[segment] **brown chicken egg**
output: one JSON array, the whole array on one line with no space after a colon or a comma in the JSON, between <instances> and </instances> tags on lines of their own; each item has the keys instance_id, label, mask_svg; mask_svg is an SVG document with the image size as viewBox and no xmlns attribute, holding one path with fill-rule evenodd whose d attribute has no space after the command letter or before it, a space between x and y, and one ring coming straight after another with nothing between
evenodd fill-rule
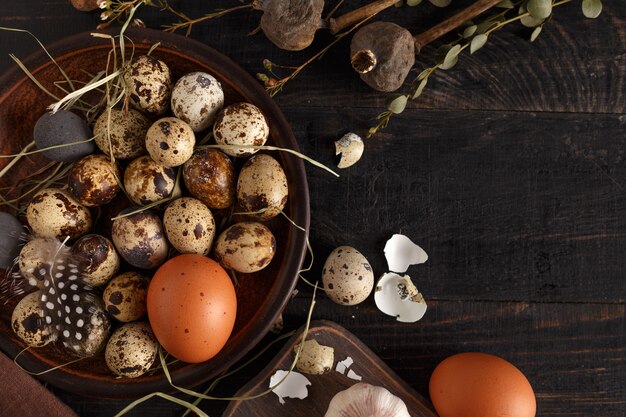
<instances>
[{"instance_id":1,"label":"brown chicken egg","mask_svg":"<svg viewBox=\"0 0 626 417\"><path fill-rule=\"evenodd\" d=\"M183 165L183 176L184 182L191 195L201 201L212 209L221 209L230 207L235 202L235 190L236 180L235 171L232 162L229 157L222 152L216 149L201 149L195 151L191 158Z\"/></svg>"},{"instance_id":2,"label":"brown chicken egg","mask_svg":"<svg viewBox=\"0 0 626 417\"><path fill-rule=\"evenodd\" d=\"M223 109L218 115L213 128L213 132L216 142L221 145L233 145L260 146L264 145L268 138L269 134L269 128L263 112L257 107L250 103L241 102L233 104ZM240 148L234 148L224 149L225 154L236 157L249 156L259 151L257 149L242 147Z\"/></svg>"},{"instance_id":3,"label":"brown chicken egg","mask_svg":"<svg viewBox=\"0 0 626 417\"><path fill-rule=\"evenodd\" d=\"M130 264L138 268L149 269L155 268L165 261L168 253L168 243L164 233L160 217L155 213L151 211L145 211L117 218L113 221L112 228L112 240L120 255ZM131 209L122 211L121 215L128 213Z\"/></svg>"},{"instance_id":4,"label":"brown chicken egg","mask_svg":"<svg viewBox=\"0 0 626 417\"><path fill-rule=\"evenodd\" d=\"M146 300L147 290L149 282L148 278L141 275L135 272L127 272L117 276L110 281L104 291L103 296L106 311L114 318L122 322L129 322L137 320L144 316L146 312Z\"/></svg>"},{"instance_id":5,"label":"brown chicken egg","mask_svg":"<svg viewBox=\"0 0 626 417\"><path fill-rule=\"evenodd\" d=\"M128 91L128 95L131 105L149 115L159 115L164 113L169 109L171 90L171 72L168 66L164 62L147 55L143 55L134 59L125 73L124 78Z\"/></svg>"},{"instance_id":6,"label":"brown chicken egg","mask_svg":"<svg viewBox=\"0 0 626 417\"><path fill-rule=\"evenodd\" d=\"M225 268L229 268L242 273L250 273L258 271L266 267L270 263L274 256L276 251L276 241L271 231L265 225L255 222L241 222L233 225L221 233L216 242L214 254L216 258Z\"/></svg>"},{"instance_id":7,"label":"brown chicken egg","mask_svg":"<svg viewBox=\"0 0 626 417\"><path fill-rule=\"evenodd\" d=\"M124 173L124 186L127 193L132 202L138 205L145 205L165 199L171 196L176 184L176 173L174 169L162 165L156 162L149 156L143 156L134 160L129 164Z\"/></svg>"},{"instance_id":8,"label":"brown chicken egg","mask_svg":"<svg viewBox=\"0 0 626 417\"><path fill-rule=\"evenodd\" d=\"M130 159L135 158L145 153L145 136L150 124L149 120L139 112L133 109L124 110L118 109L109 109L100 115L96 121L94 127L94 134L97 147L107 156L112 156L116 159Z\"/></svg>"},{"instance_id":9,"label":"brown chicken egg","mask_svg":"<svg viewBox=\"0 0 626 417\"><path fill-rule=\"evenodd\" d=\"M88 232L92 226L92 219L91 214L88 209L78 203L70 193L64 190L57 188L47 188L36 193L29 204L26 211L26 217L34 235L41 237L55 237L61 239L68 237L74 239Z\"/></svg>"},{"instance_id":10,"label":"brown chicken egg","mask_svg":"<svg viewBox=\"0 0 626 417\"><path fill-rule=\"evenodd\" d=\"M72 247L72 251L78 258L83 266L82 271L82 278L85 283L92 286L101 286L107 283L117 272L120 266L120 259L111 241L103 236L95 234L91 234L82 237L77 240Z\"/></svg>"},{"instance_id":11,"label":"brown chicken egg","mask_svg":"<svg viewBox=\"0 0 626 417\"><path fill-rule=\"evenodd\" d=\"M120 189L118 181L120 174L117 164L112 162L107 156L98 154L99 155L89 155L76 162L69 173L68 178L69 191L76 199L81 204L88 207L101 206L110 202L116 196Z\"/></svg>"},{"instance_id":12,"label":"brown chicken egg","mask_svg":"<svg viewBox=\"0 0 626 417\"><path fill-rule=\"evenodd\" d=\"M176 200L169 204L164 213L163 218L163 223L169 241L180 253L194 253L204 255L208 254L212 245L215 233L215 222L212 214L209 208L203 203L196 199L188 197L184 197Z\"/></svg>"},{"instance_id":13,"label":"brown chicken egg","mask_svg":"<svg viewBox=\"0 0 626 417\"><path fill-rule=\"evenodd\" d=\"M277 216L285 206L288 198L288 185L286 176L284 171L276 159L266 154L259 154L253 156L245 163L240 172L237 184L237 201L242 211L252 213L265 210L255 216L261 219L265 220Z\"/></svg>"},{"instance_id":14,"label":"brown chicken egg","mask_svg":"<svg viewBox=\"0 0 626 417\"><path fill-rule=\"evenodd\" d=\"M195 134L189 125L182 120L174 117L168 117L157 120L149 129L146 136L146 147L148 152L154 161L168 167L175 167L183 164L190 158L194 150L195 142Z\"/></svg>"}]
</instances>

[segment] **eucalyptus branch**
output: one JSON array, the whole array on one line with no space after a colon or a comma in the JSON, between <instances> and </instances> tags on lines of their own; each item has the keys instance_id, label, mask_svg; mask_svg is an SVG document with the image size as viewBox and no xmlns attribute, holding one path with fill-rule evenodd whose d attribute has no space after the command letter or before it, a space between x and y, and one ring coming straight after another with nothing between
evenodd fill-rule
<instances>
[{"instance_id":1,"label":"eucalyptus branch","mask_svg":"<svg viewBox=\"0 0 626 417\"><path fill-rule=\"evenodd\" d=\"M498 6L505 10L489 15L479 23L468 22L460 28L459 39L444 45L437 50L434 65L421 71L411 85L407 93L391 95L387 101L387 109L376 117L377 123L369 129L368 138L387 127L394 114L398 114L403 112L409 100L416 100L422 93L428 82L430 76L437 71L451 69L458 61L460 53L469 48L470 54L474 53L484 46L492 33L518 21L526 27L533 28L530 38L531 42L535 41L540 33L544 24L552 18L552 10L556 7L572 2L574 0L522 0L518 1L502 0ZM594 18L600 14L602 7L601 0L582 0L582 10L585 17Z\"/></svg>"}]
</instances>

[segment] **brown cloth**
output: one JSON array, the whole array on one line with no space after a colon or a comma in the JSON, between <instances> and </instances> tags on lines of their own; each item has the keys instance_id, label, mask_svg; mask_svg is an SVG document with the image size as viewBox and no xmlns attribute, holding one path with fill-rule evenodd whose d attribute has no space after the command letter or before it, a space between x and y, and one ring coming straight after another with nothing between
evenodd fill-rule
<instances>
[{"instance_id":1,"label":"brown cloth","mask_svg":"<svg viewBox=\"0 0 626 417\"><path fill-rule=\"evenodd\" d=\"M10 359L5 355L0 352L0 386L2 390L0 397L0 416L13 417L76 417L77 415L36 380L22 370Z\"/></svg>"}]
</instances>

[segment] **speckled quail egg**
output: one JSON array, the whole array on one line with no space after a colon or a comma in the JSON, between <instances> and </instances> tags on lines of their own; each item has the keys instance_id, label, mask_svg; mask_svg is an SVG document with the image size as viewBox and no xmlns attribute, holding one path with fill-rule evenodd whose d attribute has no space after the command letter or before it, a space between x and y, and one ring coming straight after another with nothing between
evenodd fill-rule
<instances>
[{"instance_id":1,"label":"speckled quail egg","mask_svg":"<svg viewBox=\"0 0 626 417\"><path fill-rule=\"evenodd\" d=\"M131 201L138 205L145 205L165 199L171 196L176 184L176 171L169 167L164 166L156 162L150 156L142 156L132 161L125 170L123 182L126 191Z\"/></svg>"},{"instance_id":2,"label":"speckled quail egg","mask_svg":"<svg viewBox=\"0 0 626 417\"><path fill-rule=\"evenodd\" d=\"M353 248L348 246L340 246L331 252L324 265L322 272L322 279L325 291L329 298L336 303L342 305L355 305L360 303L367 299L373 288L374 284L374 277L372 269L368 261L360 252Z\"/></svg>"},{"instance_id":3,"label":"speckled quail egg","mask_svg":"<svg viewBox=\"0 0 626 417\"><path fill-rule=\"evenodd\" d=\"M57 243L56 239L50 238L33 238L26 243L22 248L18 257L18 266L22 277L26 279L31 286L35 286L43 288L43 279L49 269L47 263L55 254L51 252L56 246L50 244L51 240Z\"/></svg>"},{"instance_id":4,"label":"speckled quail egg","mask_svg":"<svg viewBox=\"0 0 626 417\"><path fill-rule=\"evenodd\" d=\"M76 255L81 262L82 266L82 280L87 284L93 286L101 286L107 283L117 272L120 266L120 258L115 249L112 242L104 236L93 234L80 237L74 244L72 248L72 253Z\"/></svg>"},{"instance_id":5,"label":"speckled quail egg","mask_svg":"<svg viewBox=\"0 0 626 417\"><path fill-rule=\"evenodd\" d=\"M131 105L140 110L150 115L159 115L164 113L169 109L171 90L171 72L168 66L164 62L147 55L142 55L133 60L124 76L124 79L128 89L128 95Z\"/></svg>"},{"instance_id":6,"label":"speckled quail egg","mask_svg":"<svg viewBox=\"0 0 626 417\"><path fill-rule=\"evenodd\" d=\"M68 183L70 192L80 204L88 207L101 206L110 202L116 196L120 189L118 181L120 174L117 164L112 162L107 156L98 154L100 155L89 155L83 158L74 164L68 175Z\"/></svg>"},{"instance_id":7,"label":"speckled quail egg","mask_svg":"<svg viewBox=\"0 0 626 417\"><path fill-rule=\"evenodd\" d=\"M201 201L212 209L218 209L227 208L234 204L235 198L236 178L233 164L229 157L222 152L216 149L203 149L196 150L192 156L183 166L183 176L184 182L191 195Z\"/></svg>"},{"instance_id":8,"label":"speckled quail egg","mask_svg":"<svg viewBox=\"0 0 626 417\"><path fill-rule=\"evenodd\" d=\"M125 324L114 332L107 344L105 351L105 361L110 370L119 376L130 378L138 377L142 375L150 369L156 359L159 346L150 326L147 322L134 322Z\"/></svg>"},{"instance_id":9,"label":"speckled quail egg","mask_svg":"<svg viewBox=\"0 0 626 417\"><path fill-rule=\"evenodd\" d=\"M216 242L214 251L215 257L225 268L229 268L242 273L250 273L258 271L266 267L271 261L276 251L276 241L271 231L265 225L255 222L241 222L233 225L221 233Z\"/></svg>"},{"instance_id":10,"label":"speckled quail egg","mask_svg":"<svg viewBox=\"0 0 626 417\"><path fill-rule=\"evenodd\" d=\"M25 235L25 229L19 220L14 216L6 212L0 212L0 230L2 230L2 234L0 234L0 268L9 269L13 266L15 260L19 254L22 241L22 239Z\"/></svg>"},{"instance_id":11,"label":"speckled quail egg","mask_svg":"<svg viewBox=\"0 0 626 417\"><path fill-rule=\"evenodd\" d=\"M252 157L245 163L240 172L237 184L237 201L242 211L252 213L265 210L255 217L265 220L277 216L285 206L288 198L288 185L286 175L280 164L271 156L264 154L259 154Z\"/></svg>"},{"instance_id":12,"label":"speckled quail egg","mask_svg":"<svg viewBox=\"0 0 626 417\"><path fill-rule=\"evenodd\" d=\"M174 115L188 123L195 132L199 132L208 128L214 121L218 113L222 108L224 104L224 94L221 85L212 75L202 72L194 72L185 75L178 80L172 89L171 106Z\"/></svg>"},{"instance_id":13,"label":"speckled quail egg","mask_svg":"<svg viewBox=\"0 0 626 417\"><path fill-rule=\"evenodd\" d=\"M207 255L211 248L215 233L215 222L212 214L209 208L203 203L196 199L188 197L184 197L176 200L169 204L164 213L163 218L163 224L169 241L180 253L193 253L203 255Z\"/></svg>"},{"instance_id":14,"label":"speckled quail egg","mask_svg":"<svg viewBox=\"0 0 626 417\"><path fill-rule=\"evenodd\" d=\"M253 104L241 102L229 106L223 109L218 115L213 128L213 132L216 142L221 145L236 145L259 146L264 145L269 135L269 128L264 115L260 109ZM241 147L222 150L227 154L236 157L248 156L256 153L258 149Z\"/></svg>"},{"instance_id":15,"label":"speckled quail egg","mask_svg":"<svg viewBox=\"0 0 626 417\"><path fill-rule=\"evenodd\" d=\"M167 256L168 252L168 243L164 233L161 221L159 217L156 213L149 211L145 211L114 219L112 226L112 239L115 246L121 256L130 264L138 268L151 269L156 267L163 263ZM119 214L123 215L126 214L132 209L126 209Z\"/></svg>"},{"instance_id":16,"label":"speckled quail egg","mask_svg":"<svg viewBox=\"0 0 626 417\"><path fill-rule=\"evenodd\" d=\"M162 165L169 167L175 167L181 165L187 161L193 153L195 144L195 134L189 125L182 120L174 117L168 117L157 120L149 129L146 136L146 148L152 159Z\"/></svg>"},{"instance_id":17,"label":"speckled quail egg","mask_svg":"<svg viewBox=\"0 0 626 417\"><path fill-rule=\"evenodd\" d=\"M65 347L71 349L70 351L77 356L86 358L94 356L104 348L110 336L111 326L111 321L107 313L105 312L103 303L101 299L94 297L90 297L90 302L83 302L82 307L76 307L76 309L82 308L84 311L82 316L74 324L76 327L76 333L81 334L79 339L77 335L73 341L71 347L65 340L63 343ZM87 313L86 317L84 313Z\"/></svg>"},{"instance_id":18,"label":"speckled quail egg","mask_svg":"<svg viewBox=\"0 0 626 417\"><path fill-rule=\"evenodd\" d=\"M131 322L139 319L146 314L146 302L147 290L149 282L148 278L141 275L135 272L127 272L117 276L110 281L103 293L103 298L106 310L112 317L122 322Z\"/></svg>"},{"instance_id":19,"label":"speckled quail egg","mask_svg":"<svg viewBox=\"0 0 626 417\"><path fill-rule=\"evenodd\" d=\"M106 155L112 155L116 159L130 159L135 158L145 153L145 135L150 125L150 121L146 117L136 110L132 109L125 110L117 109L109 109L100 115L96 121L94 127L95 142L99 149Z\"/></svg>"},{"instance_id":20,"label":"speckled quail egg","mask_svg":"<svg viewBox=\"0 0 626 417\"><path fill-rule=\"evenodd\" d=\"M57 188L48 188L37 192L28 205L26 212L27 221L31 228L34 235L41 237L56 237L62 239L66 237L74 239L88 232L92 226L92 219L90 211L86 208L78 203L70 193L64 190Z\"/></svg>"},{"instance_id":21,"label":"speckled quail egg","mask_svg":"<svg viewBox=\"0 0 626 417\"><path fill-rule=\"evenodd\" d=\"M89 141L93 134L90 127L84 119L68 110L60 110L55 113L49 112L44 113L36 122L33 133L33 137L38 149L45 149L42 153L47 157L53 160L65 162L73 162L81 158L94 152L95 148L93 141ZM59 145L65 145L60 147L55 147ZM65 146L73 143L73 145Z\"/></svg>"},{"instance_id":22,"label":"speckled quail egg","mask_svg":"<svg viewBox=\"0 0 626 417\"><path fill-rule=\"evenodd\" d=\"M37 291L27 295L16 305L11 318L12 327L16 335L29 346L34 347L40 347L46 345L54 339L52 330L48 324L44 321L44 312L40 304L41 291Z\"/></svg>"}]
</instances>

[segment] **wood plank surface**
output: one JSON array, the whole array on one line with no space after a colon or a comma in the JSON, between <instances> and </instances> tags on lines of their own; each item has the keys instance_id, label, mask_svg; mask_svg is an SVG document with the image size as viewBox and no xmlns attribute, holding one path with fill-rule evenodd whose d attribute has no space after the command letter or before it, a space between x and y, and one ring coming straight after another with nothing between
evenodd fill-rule
<instances>
[{"instance_id":1,"label":"wood plank surface","mask_svg":"<svg viewBox=\"0 0 626 417\"><path fill-rule=\"evenodd\" d=\"M418 393L428 396L428 381L433 368L446 357L459 352L480 351L496 354L519 366L537 392L538 416L626 417L626 163L626 2L606 0L599 19L584 19L577 0L556 9L535 43L528 42L530 31L515 25L493 34L485 47L473 55L463 55L454 69L433 75L423 95L376 137L367 141L363 159L337 179L308 164L307 168L311 197L311 240L316 258L308 279L318 280L325 257L338 245L350 244L366 255L378 276L388 269L382 251L386 239L398 231L406 234L428 251L429 261L408 270L430 307L422 322L406 326L378 312L372 299L352 308L337 306L320 293L313 318L333 320L353 333ZM335 161L333 141L350 130L364 135L384 106L386 95L372 91L353 74L348 61L349 40L344 40L288 84L276 99L293 127L303 152L332 167ZM322 30L309 50L289 53L273 47L262 33L246 36L259 25L259 12L243 11L194 27L191 36L220 50L253 74L263 70L263 58L285 65L300 64L333 38ZM45 43L97 26L100 12L78 13L64 0L0 2L0 25L30 29ZM395 21L415 33L440 21L471 0L455 0L450 8L435 8L427 1L414 8L389 8L377 19ZM80 397L48 387L82 417L112 416L129 403ZM11 51L24 58L38 46L24 34L0 32L0 71L14 64L6 55ZM249 367L219 384L216 395L231 395L259 373L279 351L278 345ZM286 330L298 329L305 321L312 289L301 284L284 314ZM127 415L133 416L180 417L182 408L154 398ZM239 6L239 1L191 2L172 0L169 4L196 18L216 8ZM178 19L150 8L137 15L152 28ZM211 417L219 416L229 404L220 400L200 404ZM434 50L443 40L418 56L416 69L432 64ZM350 10L368 1L346 0L338 12ZM268 335L259 346L267 345L275 336ZM328 0L327 10L337 2Z\"/></svg>"}]
</instances>

